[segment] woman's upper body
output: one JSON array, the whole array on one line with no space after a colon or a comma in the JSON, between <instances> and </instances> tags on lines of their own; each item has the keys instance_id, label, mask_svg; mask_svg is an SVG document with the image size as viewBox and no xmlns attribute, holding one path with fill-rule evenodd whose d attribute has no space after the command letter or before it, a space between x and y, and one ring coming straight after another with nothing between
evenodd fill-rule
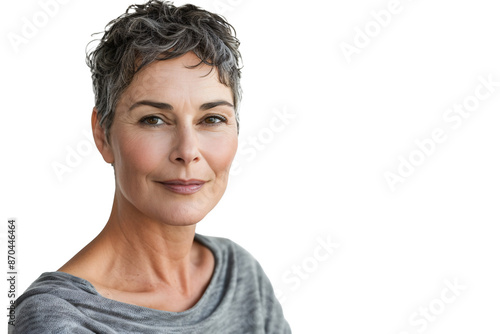
<instances>
[{"instance_id":1,"label":"woman's upper body","mask_svg":"<svg viewBox=\"0 0 500 334\"><path fill-rule=\"evenodd\" d=\"M121 302L103 297L90 282L64 272L43 273L17 301L16 327L11 327L9 333L73 333L77 334L90 333L218 333L290 333L290 329L283 315L281 307L274 296L272 287L257 261L241 247L227 239L196 235L196 241L209 248L215 259L215 269L208 286L199 300L193 307L181 312L169 312Z\"/></svg>"},{"instance_id":2,"label":"woman's upper body","mask_svg":"<svg viewBox=\"0 0 500 334\"><path fill-rule=\"evenodd\" d=\"M100 43L87 57L92 73L96 103L92 113L92 127L95 143L104 160L113 166L115 177L115 195L109 219L100 234L55 273L44 274L18 301L16 328L20 333L96 332L101 333L127 332L146 333L172 332L227 333L285 333L289 330L268 280L254 259L228 240L195 237L195 227L219 202L227 187L229 172L238 146L239 60L238 42L229 24L221 17L190 5L176 7L168 2L151 0L145 4L131 6L124 15L111 22Z\"/></svg>"}]
</instances>

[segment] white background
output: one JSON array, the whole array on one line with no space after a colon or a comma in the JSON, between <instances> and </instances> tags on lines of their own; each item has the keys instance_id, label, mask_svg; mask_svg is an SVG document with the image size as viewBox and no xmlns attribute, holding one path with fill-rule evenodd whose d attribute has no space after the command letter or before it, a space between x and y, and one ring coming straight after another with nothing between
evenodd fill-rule
<instances>
[{"instance_id":1,"label":"white background","mask_svg":"<svg viewBox=\"0 0 500 334\"><path fill-rule=\"evenodd\" d=\"M245 247L261 262L281 298L284 311L294 333L492 333L500 331L499 211L500 181L499 86L455 129L443 119L447 109L473 96L482 76L500 82L500 22L494 0L457 1L401 0L398 11L378 33L371 11L386 10L390 1L306 1L195 0L194 4L222 13L236 27L244 60L243 78L244 100L241 111L240 148L251 149L251 137L259 138L257 154L238 154L239 169L232 177L222 202L198 226L198 233L228 237ZM54 163L65 164L70 150L87 150L93 97L89 71L84 61L86 43L109 21L122 13L132 1L69 0L25 43L14 47L7 36L21 35L25 19L32 22L43 9L37 0L13 1L2 7L1 154L1 186L2 252L6 253L5 238L7 219L14 216L18 221L19 293L43 272L56 270L102 230L110 211L114 189L112 168L104 162L94 147L59 180L53 168ZM419 158L415 141L428 139L436 128L442 129L447 137L392 191L383 173L398 173L399 159ZM366 26L372 29L369 43L348 59L341 51L341 42L352 44ZM439 300L448 280L465 287L448 303ZM292 114L280 131L269 130L276 112ZM337 242L340 246L330 254L321 249L321 240ZM417 313L429 308L431 317L427 320ZM321 253L321 262L312 257Z\"/></svg>"}]
</instances>

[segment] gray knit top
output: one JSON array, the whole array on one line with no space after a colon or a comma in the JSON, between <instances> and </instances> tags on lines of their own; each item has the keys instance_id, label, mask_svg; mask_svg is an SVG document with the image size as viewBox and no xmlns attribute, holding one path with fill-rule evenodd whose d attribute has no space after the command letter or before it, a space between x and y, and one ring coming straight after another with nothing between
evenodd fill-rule
<instances>
[{"instance_id":1,"label":"gray knit top","mask_svg":"<svg viewBox=\"0 0 500 334\"><path fill-rule=\"evenodd\" d=\"M15 326L9 326L9 333L20 333L24 334L65 333L79 334L96 333L110 334L119 333L212 333L216 334L233 333L291 333L290 327L284 318L282 309L274 294L271 284L258 263L247 251L228 239L203 236L196 233L195 239L210 249L215 257L215 268L210 283L200 300L191 308L182 312L168 312L120 302L106 298L99 294L90 282L63 272L48 272L41 275L16 301L16 313Z\"/></svg>"}]
</instances>

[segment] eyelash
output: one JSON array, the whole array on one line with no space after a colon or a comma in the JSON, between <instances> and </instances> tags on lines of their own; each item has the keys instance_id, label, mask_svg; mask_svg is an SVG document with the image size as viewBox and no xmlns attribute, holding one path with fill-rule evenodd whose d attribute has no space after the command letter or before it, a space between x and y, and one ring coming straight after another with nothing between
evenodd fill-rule
<instances>
[{"instance_id":1,"label":"eyelash","mask_svg":"<svg viewBox=\"0 0 500 334\"><path fill-rule=\"evenodd\" d=\"M215 126L219 124L220 123L227 123L227 119L224 117L220 115L208 115L202 120L205 121L208 119L213 118L218 120L218 122L214 123L206 123L207 126Z\"/></svg>"},{"instance_id":2,"label":"eyelash","mask_svg":"<svg viewBox=\"0 0 500 334\"><path fill-rule=\"evenodd\" d=\"M153 116L149 116L143 117L140 121L140 123L146 126L153 127L158 127L165 124L166 122L160 117L152 115ZM223 116L219 115L207 115L202 121L202 122L207 120L208 119L213 118L218 120L217 122L213 123L205 123L206 126L216 126L220 123L227 123L227 119ZM156 119L162 122L164 123L162 124L152 124L148 123L148 120L153 120L151 119Z\"/></svg>"}]
</instances>

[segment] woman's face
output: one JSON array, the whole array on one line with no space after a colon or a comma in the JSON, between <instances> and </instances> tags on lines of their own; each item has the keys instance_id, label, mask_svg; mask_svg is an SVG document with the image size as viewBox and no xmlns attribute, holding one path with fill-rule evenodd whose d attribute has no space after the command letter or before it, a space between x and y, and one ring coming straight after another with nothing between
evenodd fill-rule
<instances>
[{"instance_id":1,"label":"woman's face","mask_svg":"<svg viewBox=\"0 0 500 334\"><path fill-rule=\"evenodd\" d=\"M200 61L192 52L175 59L155 62L140 71L118 101L114 119L110 131L110 140L101 151L106 161L114 163L116 178L116 194L119 205L125 210L171 225L185 225L197 223L215 206L225 191L231 164L237 149L237 128L231 89L219 82L217 70L206 65L189 68Z\"/></svg>"}]
</instances>

